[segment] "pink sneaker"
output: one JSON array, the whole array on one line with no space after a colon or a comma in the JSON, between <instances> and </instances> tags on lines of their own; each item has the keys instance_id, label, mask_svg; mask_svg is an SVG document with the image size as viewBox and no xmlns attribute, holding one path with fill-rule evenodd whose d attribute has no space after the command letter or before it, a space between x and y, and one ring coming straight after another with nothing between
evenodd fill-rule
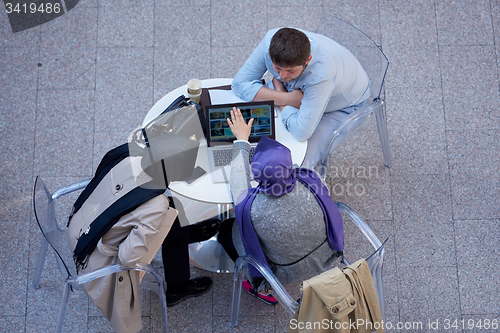
<instances>
[{"instance_id":1,"label":"pink sneaker","mask_svg":"<svg viewBox=\"0 0 500 333\"><path fill-rule=\"evenodd\" d=\"M261 293L257 293L248 280L246 280L242 282L242 284L243 288L250 294L255 297L267 304L272 305L278 303L277 299L271 294L265 295Z\"/></svg>"}]
</instances>

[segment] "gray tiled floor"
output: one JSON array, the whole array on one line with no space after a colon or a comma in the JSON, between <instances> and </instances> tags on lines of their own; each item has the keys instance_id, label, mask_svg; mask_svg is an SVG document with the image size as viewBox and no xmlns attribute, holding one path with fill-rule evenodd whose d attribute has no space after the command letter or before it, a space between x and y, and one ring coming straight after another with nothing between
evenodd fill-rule
<instances>
[{"instance_id":1,"label":"gray tiled floor","mask_svg":"<svg viewBox=\"0 0 500 333\"><path fill-rule=\"evenodd\" d=\"M33 290L31 283L40 241L31 205L34 176L41 175L52 190L91 176L104 152L124 141L158 99L190 78L232 77L268 29L284 25L315 29L321 12L331 13L359 27L379 44L391 62L384 89L393 168L385 168L376 131L373 125L344 143L332 154L329 181L336 200L347 203L360 213L381 239L389 238L384 280L389 321L393 323L422 322L425 331L430 321L439 320L440 332L445 330L445 320L465 320L466 329L446 330L463 332L500 331L486 327L467 329L468 320L500 320L498 245L500 237L500 178L499 174L500 138L500 2L496 0L400 0L214 1L207 0L123 1L83 0L71 11L54 21L13 35L4 8L0 3L0 127L2 136L0 174L0 332L52 332L61 294L60 283L49 281L56 268L52 259L46 263L40 290ZM228 332L232 275L209 274L214 278L214 289L203 297L187 301L169 310L170 331L199 332ZM243 294L240 323L235 332L284 332L288 317L281 307L269 307ZM65 322L66 332L109 332L109 325L87 300L72 300ZM146 333L159 330L157 298L144 293L143 321ZM359 246L362 238L348 229L348 246ZM299 284L287 287L297 297ZM204 272L192 269L193 276ZM162 266L158 257L153 264Z\"/></svg>"}]
</instances>

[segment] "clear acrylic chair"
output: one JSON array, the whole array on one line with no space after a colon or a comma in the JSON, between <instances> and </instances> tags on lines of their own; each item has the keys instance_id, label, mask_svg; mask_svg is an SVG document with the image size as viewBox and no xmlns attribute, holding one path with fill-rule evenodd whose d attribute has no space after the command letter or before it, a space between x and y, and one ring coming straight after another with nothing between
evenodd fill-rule
<instances>
[{"instance_id":1,"label":"clear acrylic chair","mask_svg":"<svg viewBox=\"0 0 500 333\"><path fill-rule=\"evenodd\" d=\"M328 159L331 152L336 146L352 132L356 129L360 129L375 115L385 163L388 167L392 166L388 139L386 122L383 109L384 101L381 97L382 86L385 78L389 63L388 59L382 51L370 37L352 25L338 18L327 14L323 14L318 28L314 32L327 36L345 47L358 59L368 76L370 83L370 95L366 102L365 106L351 113L333 133L329 143L319 162L319 170L322 177L325 179Z\"/></svg>"},{"instance_id":2,"label":"clear acrylic chair","mask_svg":"<svg viewBox=\"0 0 500 333\"><path fill-rule=\"evenodd\" d=\"M122 271L131 270L143 272L145 273L140 286L158 293L160 299L162 318L163 332L168 332L167 319L167 311L165 289L165 284L163 279L156 269L151 265L140 263L128 266L118 264L107 266L78 276L67 241L67 230L64 228L60 228L56 220L55 209L55 201L59 198L76 191L84 188L90 181L90 179L67 186L58 190L51 194L40 177L37 177L35 182L33 199L35 216L39 227L44 237L38 257L33 284L35 288L39 287L42 272L44 264L48 251L48 244L52 247L55 253L56 261L64 281L63 294L56 328L56 332L61 332L69 299L76 297L86 297L81 285L99 278Z\"/></svg>"},{"instance_id":3,"label":"clear acrylic chair","mask_svg":"<svg viewBox=\"0 0 500 333\"><path fill-rule=\"evenodd\" d=\"M273 295L284 308L293 316L299 307L299 303L292 298L280 282L268 267L251 255L238 258L235 264L235 271L233 281L233 286L231 316L230 323L231 327L235 327L238 321L241 293L244 271L250 265L256 268L270 284L273 291ZM383 318L386 319L383 284L383 272L382 272L385 254L385 242L381 243L377 237L360 216L346 204L339 202L335 202L339 210L352 221L368 240L375 250L366 260L370 270L377 294ZM345 257L343 262L347 265L350 264Z\"/></svg>"}]
</instances>

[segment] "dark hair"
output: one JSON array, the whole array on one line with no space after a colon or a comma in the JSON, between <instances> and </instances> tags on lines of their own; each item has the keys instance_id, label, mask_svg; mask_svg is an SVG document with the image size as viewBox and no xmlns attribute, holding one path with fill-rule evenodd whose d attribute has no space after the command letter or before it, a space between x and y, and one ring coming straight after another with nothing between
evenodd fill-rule
<instances>
[{"instance_id":1,"label":"dark hair","mask_svg":"<svg viewBox=\"0 0 500 333\"><path fill-rule=\"evenodd\" d=\"M273 63L276 65L284 67L293 67L303 65L305 64L310 54L311 46L308 37L301 31L291 28L282 28L274 34L271 40L269 50L269 54Z\"/></svg>"}]
</instances>

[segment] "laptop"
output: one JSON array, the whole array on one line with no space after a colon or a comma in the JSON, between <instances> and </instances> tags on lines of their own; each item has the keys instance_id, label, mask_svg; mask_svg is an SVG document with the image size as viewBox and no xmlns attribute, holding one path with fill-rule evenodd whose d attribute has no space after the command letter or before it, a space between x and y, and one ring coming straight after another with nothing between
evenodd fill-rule
<instances>
[{"instance_id":1,"label":"laptop","mask_svg":"<svg viewBox=\"0 0 500 333\"><path fill-rule=\"evenodd\" d=\"M227 122L227 118L230 118L230 112L234 106L240 109L245 120L248 124L249 119L254 118L252 129L249 139L252 149L250 159L257 144L263 135L275 140L275 128L274 117L275 119L274 101L259 101L255 102L209 105L205 106L205 113L207 124L207 131L206 135L212 180L214 183L225 182L229 182L230 172L230 166L233 150L233 142L236 138L232 133Z\"/></svg>"}]
</instances>

